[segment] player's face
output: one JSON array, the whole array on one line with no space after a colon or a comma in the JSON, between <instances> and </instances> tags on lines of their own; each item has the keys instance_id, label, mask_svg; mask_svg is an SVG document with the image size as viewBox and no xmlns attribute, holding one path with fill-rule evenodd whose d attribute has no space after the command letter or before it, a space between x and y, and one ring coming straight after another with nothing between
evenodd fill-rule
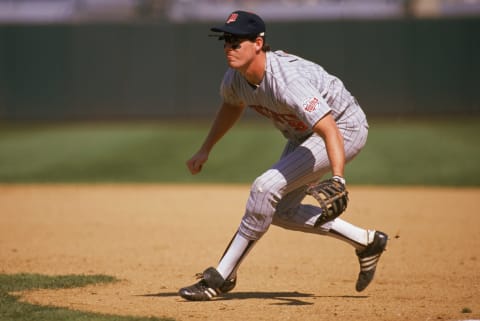
<instances>
[{"instance_id":1,"label":"player's face","mask_svg":"<svg viewBox=\"0 0 480 321\"><path fill-rule=\"evenodd\" d=\"M226 57L228 65L232 68L237 69L241 69L249 65L251 61L255 58L258 48L257 42L247 39L234 36L228 36L224 37L225 42L224 45L224 50Z\"/></svg>"}]
</instances>

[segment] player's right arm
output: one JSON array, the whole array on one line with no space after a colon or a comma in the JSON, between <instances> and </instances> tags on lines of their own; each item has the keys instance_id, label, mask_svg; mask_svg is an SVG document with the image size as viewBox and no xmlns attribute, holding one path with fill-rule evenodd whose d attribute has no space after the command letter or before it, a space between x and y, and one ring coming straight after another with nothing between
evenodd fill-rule
<instances>
[{"instance_id":1,"label":"player's right arm","mask_svg":"<svg viewBox=\"0 0 480 321\"><path fill-rule=\"evenodd\" d=\"M217 113L209 132L204 142L201 147L186 163L188 168L192 174L196 174L200 172L204 163L208 160L209 155L214 146L232 127L242 114L245 108L245 105L234 105L224 102Z\"/></svg>"}]
</instances>

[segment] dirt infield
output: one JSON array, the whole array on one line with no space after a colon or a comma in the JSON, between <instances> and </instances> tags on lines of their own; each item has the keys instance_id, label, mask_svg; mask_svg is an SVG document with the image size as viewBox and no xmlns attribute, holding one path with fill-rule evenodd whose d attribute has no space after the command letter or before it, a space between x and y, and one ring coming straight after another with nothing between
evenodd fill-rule
<instances>
[{"instance_id":1,"label":"dirt infield","mask_svg":"<svg viewBox=\"0 0 480 321\"><path fill-rule=\"evenodd\" d=\"M351 201L344 218L353 223L386 231L390 237L388 249L380 262L375 281L362 293L355 292L354 285L358 271L358 263L351 247L334 239L288 231L273 226L256 246L241 268L237 288L227 296L211 302L186 302L176 295L178 288L194 282L194 274L216 263L239 223L248 193L248 186L184 185L0 185L0 273L83 274L107 274L123 279L119 283L64 290L42 290L23 293L23 300L39 304L62 306L80 310L115 314L168 317L183 320L233 321L240 320L403 320L457 320L480 319L480 189L372 187L350 186ZM464 314L466 307L473 312Z\"/></svg>"}]
</instances>

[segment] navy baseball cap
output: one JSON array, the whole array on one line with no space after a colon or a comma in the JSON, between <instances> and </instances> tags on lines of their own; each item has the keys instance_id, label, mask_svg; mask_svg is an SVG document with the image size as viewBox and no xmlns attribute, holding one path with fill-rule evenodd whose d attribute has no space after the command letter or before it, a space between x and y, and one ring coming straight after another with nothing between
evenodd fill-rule
<instances>
[{"instance_id":1,"label":"navy baseball cap","mask_svg":"<svg viewBox=\"0 0 480 321\"><path fill-rule=\"evenodd\" d=\"M211 28L211 31L216 32L220 32L227 33L238 36L264 36L266 29L264 21L257 15L253 13L239 10L231 13L225 21L224 25Z\"/></svg>"}]
</instances>

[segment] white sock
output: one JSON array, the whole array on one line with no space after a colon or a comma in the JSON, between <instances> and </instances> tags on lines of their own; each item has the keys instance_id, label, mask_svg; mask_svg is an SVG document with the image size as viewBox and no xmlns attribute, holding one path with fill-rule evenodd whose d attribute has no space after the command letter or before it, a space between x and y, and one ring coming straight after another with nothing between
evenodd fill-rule
<instances>
[{"instance_id":1,"label":"white sock","mask_svg":"<svg viewBox=\"0 0 480 321\"><path fill-rule=\"evenodd\" d=\"M356 226L341 219L338 218L331 222L331 226L328 235L341 239L353 245L356 249L361 249L373 242L375 231L373 230L367 230Z\"/></svg>"},{"instance_id":2,"label":"white sock","mask_svg":"<svg viewBox=\"0 0 480 321\"><path fill-rule=\"evenodd\" d=\"M245 238L238 233L237 232L230 244L226 250L217 267L217 271L222 275L224 279L227 279L238 266L251 248L254 242Z\"/></svg>"}]
</instances>

